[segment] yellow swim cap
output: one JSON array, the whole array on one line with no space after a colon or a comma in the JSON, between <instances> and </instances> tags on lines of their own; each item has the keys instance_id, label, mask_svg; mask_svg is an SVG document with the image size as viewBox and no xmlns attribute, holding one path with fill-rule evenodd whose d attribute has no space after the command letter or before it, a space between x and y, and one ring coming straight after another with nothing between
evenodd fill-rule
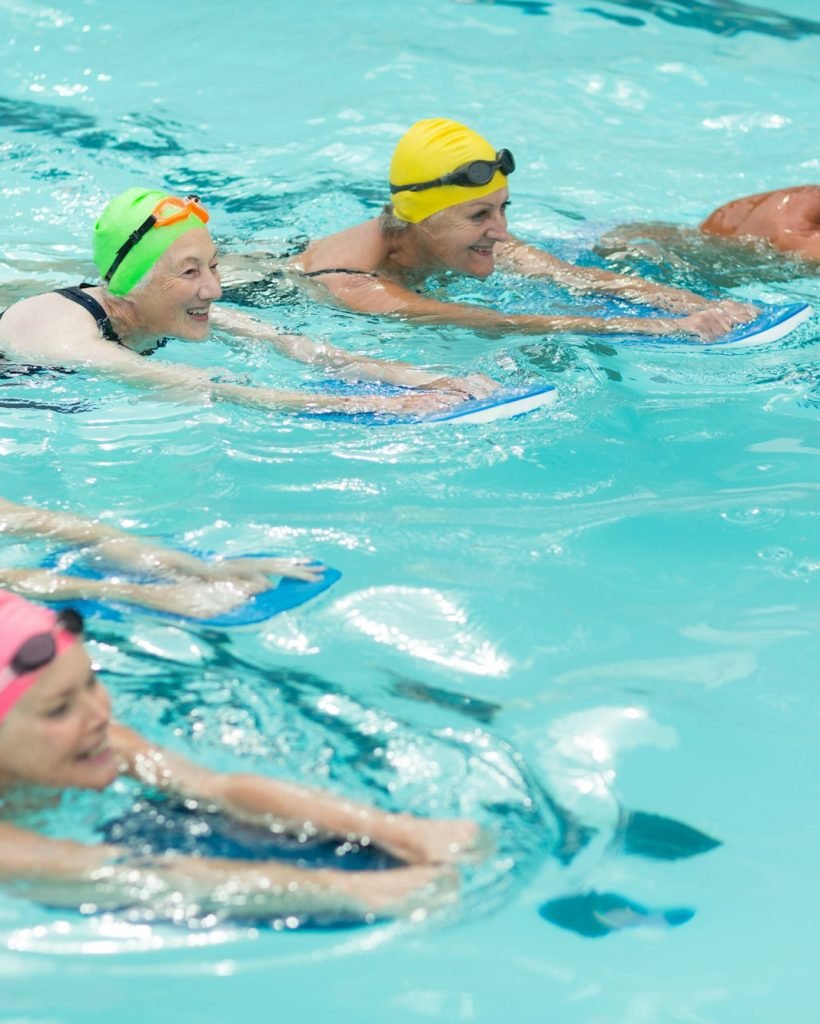
<instances>
[{"instance_id":1,"label":"yellow swim cap","mask_svg":"<svg viewBox=\"0 0 820 1024\"><path fill-rule=\"evenodd\" d=\"M390 180L394 213L399 219L412 223L417 223L442 210L469 200L479 198L505 187L508 177L499 167L486 184L474 185L445 184L418 191L395 191L397 186L427 182L450 173L473 160L496 162L496 151L487 140L464 125L446 118L431 118L416 122L400 139L390 164ZM515 166L510 155L510 171Z\"/></svg>"}]
</instances>

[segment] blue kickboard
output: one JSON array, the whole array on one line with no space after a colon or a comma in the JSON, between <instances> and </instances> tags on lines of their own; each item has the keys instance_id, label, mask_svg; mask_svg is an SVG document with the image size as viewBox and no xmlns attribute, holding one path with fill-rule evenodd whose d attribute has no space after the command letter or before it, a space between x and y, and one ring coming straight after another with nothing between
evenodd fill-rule
<instances>
[{"instance_id":1,"label":"blue kickboard","mask_svg":"<svg viewBox=\"0 0 820 1024\"><path fill-rule=\"evenodd\" d=\"M553 385L542 384L528 388L504 388L486 398L468 400L439 412L420 416L383 413L365 413L321 412L300 414L313 418L378 425L417 423L431 424L452 422L467 423L484 423L515 418L550 404L557 398L558 392ZM413 393L408 389L372 383L355 385L339 381L322 381L321 390L339 394L373 394L386 396Z\"/></svg>"},{"instance_id":2,"label":"blue kickboard","mask_svg":"<svg viewBox=\"0 0 820 1024\"><path fill-rule=\"evenodd\" d=\"M188 616L147 608L142 605L118 601L109 603L95 600L78 600L49 602L54 608L71 607L87 617L94 616L109 620L122 620L130 609L164 619L215 627L233 627L250 625L264 621L301 605L326 590L341 578L341 571L325 566L322 578L314 582L283 578L272 587L253 596L227 613L209 618ZM61 571L68 575L91 579L102 579L105 574L86 566L75 565ZM53 569L57 567L59 555L51 555L40 563L43 568ZM136 576L130 577L133 582L158 582L156 578ZM257 554L240 557L271 557ZM209 557L199 552L193 552L201 557Z\"/></svg>"},{"instance_id":3,"label":"blue kickboard","mask_svg":"<svg viewBox=\"0 0 820 1024\"><path fill-rule=\"evenodd\" d=\"M661 336L622 334L606 335L617 345L670 346L692 346L707 350L714 348L749 348L768 344L783 339L812 317L812 307L804 303L795 304L763 306L757 318L712 341L705 342L691 336L682 335ZM610 310L612 315L622 315L625 307L619 304ZM649 310L643 315L668 316L661 311Z\"/></svg>"}]
</instances>

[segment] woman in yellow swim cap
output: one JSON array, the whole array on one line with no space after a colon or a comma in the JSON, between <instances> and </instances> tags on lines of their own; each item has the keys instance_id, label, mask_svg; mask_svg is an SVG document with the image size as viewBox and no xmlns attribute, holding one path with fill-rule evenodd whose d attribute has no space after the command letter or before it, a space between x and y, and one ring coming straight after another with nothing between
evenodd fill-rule
<instances>
[{"instance_id":1,"label":"woman in yellow swim cap","mask_svg":"<svg viewBox=\"0 0 820 1024\"><path fill-rule=\"evenodd\" d=\"M288 335L237 310L215 308L221 294L216 247L206 226L210 216L196 195L183 198L163 191L136 187L126 190L108 203L93 228L93 257L101 279L100 284L66 288L22 299L0 315L0 359L41 366L89 366L139 387L157 388L164 397L203 397L251 406L305 409L309 411L378 412L415 415L436 411L497 386L480 375L465 379L360 355L301 336ZM393 395L337 395L279 390L213 381L206 371L169 362L153 363L143 359L170 336L194 343L207 339L213 324L229 333L272 345L281 354L343 375L396 384L433 393Z\"/></svg>"},{"instance_id":2,"label":"woman in yellow swim cap","mask_svg":"<svg viewBox=\"0 0 820 1024\"><path fill-rule=\"evenodd\" d=\"M509 149L498 149L469 127L447 118L429 118L417 122L400 138L390 165L390 202L379 217L313 243L289 265L327 290L334 299L352 309L371 314L389 314L432 323L452 323L487 331L542 334L568 332L600 334L624 332L654 334L690 333L706 341L727 332L736 323L751 319L758 310L738 302L714 303L696 294L591 267L576 267L511 236L507 228L508 180L516 165ZM423 295L423 281L433 272L450 271L484 279L497 268L532 277L545 277L578 291L607 293L685 315L682 319L650 318L601 318L511 314L464 303L446 302Z\"/></svg>"}]
</instances>

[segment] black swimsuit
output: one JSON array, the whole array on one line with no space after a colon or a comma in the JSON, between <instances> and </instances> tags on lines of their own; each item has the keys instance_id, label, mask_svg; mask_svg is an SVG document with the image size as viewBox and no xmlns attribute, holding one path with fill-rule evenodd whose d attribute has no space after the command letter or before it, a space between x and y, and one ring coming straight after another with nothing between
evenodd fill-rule
<instances>
[{"instance_id":1,"label":"black swimsuit","mask_svg":"<svg viewBox=\"0 0 820 1024\"><path fill-rule=\"evenodd\" d=\"M378 274L359 269L347 268L326 268L309 272L299 271L305 277L315 277L327 274L331 274L342 273L366 276L377 279L380 278Z\"/></svg>"},{"instance_id":2,"label":"black swimsuit","mask_svg":"<svg viewBox=\"0 0 820 1024\"><path fill-rule=\"evenodd\" d=\"M123 344L121 339L116 332L107 314L99 302L84 291L95 286L85 283L78 286L55 290L56 293L82 306L94 319L103 338L121 345Z\"/></svg>"}]
</instances>

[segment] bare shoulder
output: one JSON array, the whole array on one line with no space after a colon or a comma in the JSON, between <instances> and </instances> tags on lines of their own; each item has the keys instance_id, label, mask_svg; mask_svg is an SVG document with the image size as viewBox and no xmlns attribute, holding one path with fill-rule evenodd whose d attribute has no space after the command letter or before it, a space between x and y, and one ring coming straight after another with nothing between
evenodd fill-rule
<instances>
[{"instance_id":1,"label":"bare shoulder","mask_svg":"<svg viewBox=\"0 0 820 1024\"><path fill-rule=\"evenodd\" d=\"M724 235L746 235L776 241L778 234L782 231L805 233L820 229L820 185L806 185L773 190L742 197L730 201L715 209L699 227L705 233Z\"/></svg>"},{"instance_id":2,"label":"bare shoulder","mask_svg":"<svg viewBox=\"0 0 820 1024\"><path fill-rule=\"evenodd\" d=\"M82 307L53 292L49 292L21 300L7 309L0 320L0 349L10 354L24 358L36 357L46 363L63 356L67 350L76 352L76 345L85 341L93 341L100 336L95 322Z\"/></svg>"},{"instance_id":3,"label":"bare shoulder","mask_svg":"<svg viewBox=\"0 0 820 1024\"><path fill-rule=\"evenodd\" d=\"M377 271L386 258L388 246L379 226L377 217L314 242L290 264L296 268L307 273L330 268L347 268L372 272Z\"/></svg>"}]
</instances>

